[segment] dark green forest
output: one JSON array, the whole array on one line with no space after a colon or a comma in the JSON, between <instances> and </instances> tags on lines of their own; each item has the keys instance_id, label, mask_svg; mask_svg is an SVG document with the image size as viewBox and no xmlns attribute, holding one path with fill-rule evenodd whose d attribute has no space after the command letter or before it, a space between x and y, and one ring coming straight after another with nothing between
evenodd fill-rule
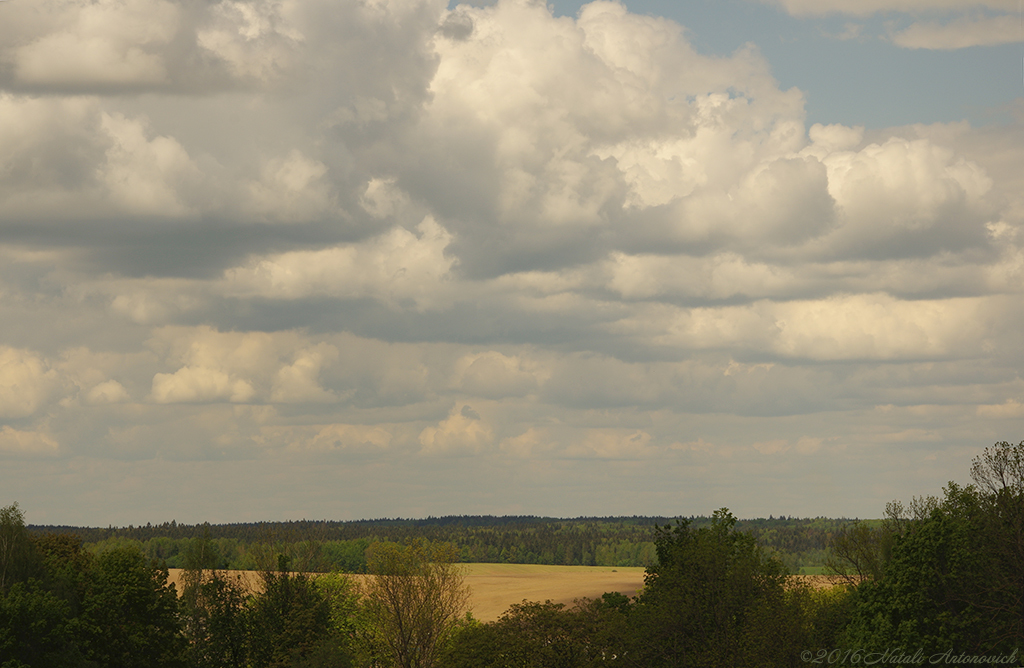
<instances>
[{"instance_id":1,"label":"dark green forest","mask_svg":"<svg viewBox=\"0 0 1024 668\"><path fill-rule=\"evenodd\" d=\"M18 504L0 509L0 668L232 667L581 668L606 665L723 667L728 666L1021 664L1024 639L1024 445L1002 442L984 450L973 462L970 485L947 484L941 496L891 502L877 522L774 519L739 522L726 508L702 518L576 518L446 518L349 523L301 523L76 530L27 527ZM469 555L539 555L580 564L614 552L600 549L630 542L652 545L643 588L633 599L616 592L572 605L528 600L510 607L498 621L483 624L465 613L468 596L458 564ZM817 590L793 575L780 555L786 545L795 552L822 549L834 586ZM259 573L258 587L223 568L234 560L248 560ZM364 576L347 576L336 564L361 551ZM168 583L167 564L173 559L185 569L180 588ZM817 531L828 535L823 548L816 548ZM330 564L333 572L310 573Z\"/></svg>"},{"instance_id":2,"label":"dark green forest","mask_svg":"<svg viewBox=\"0 0 1024 668\"><path fill-rule=\"evenodd\" d=\"M33 534L73 534L84 540L87 550L98 553L114 546L134 545L149 557L176 569L184 566L183 557L191 541L204 536L214 541L222 568L249 570L258 568L259 552L252 547L275 543L296 550L315 545L315 555L304 560L303 566L314 572L343 571L353 573L366 573L365 551L371 543L386 541L401 543L419 539L451 543L457 547L459 561L466 563L505 563L626 567L647 567L655 561L654 529L684 518L657 517L616 517L561 519L526 516L451 516L425 519L386 519L343 522L331 521L309 521L190 525L171 522L156 525L98 528L55 526L27 526ZM778 557L792 573L821 568L827 561L830 541L852 522L847 519L762 518L737 521L737 530L750 535L764 548ZM688 521L696 528L711 525L712 517L688 517Z\"/></svg>"}]
</instances>

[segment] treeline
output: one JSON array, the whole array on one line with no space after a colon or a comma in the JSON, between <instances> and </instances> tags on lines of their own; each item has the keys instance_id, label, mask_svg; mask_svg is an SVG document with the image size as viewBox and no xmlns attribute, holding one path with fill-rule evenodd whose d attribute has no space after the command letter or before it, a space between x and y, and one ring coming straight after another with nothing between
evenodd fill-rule
<instances>
[{"instance_id":1,"label":"treeline","mask_svg":"<svg viewBox=\"0 0 1024 668\"><path fill-rule=\"evenodd\" d=\"M155 525L99 528L30 526L29 530L38 533L68 533L80 536L94 553L116 545L134 544L149 557L165 562L169 568L183 568L182 557L190 542L205 535L215 541L224 568L253 569L255 565L251 547L262 544L315 542L322 546L321 559L310 567L318 571L341 570L354 573L366 573L365 551L372 542L406 543L415 539L455 544L460 562L629 567L647 567L655 561L655 546L653 540L655 529L679 519L662 517L617 517L562 519L531 517L452 516L419 520L399 519L369 520L347 522L313 521L211 525L189 525L172 522ZM825 565L830 541L851 521L843 519L802 519L781 517L737 521L737 529L754 537L757 543L777 556L794 573L804 568ZM711 524L710 517L691 517L686 519L696 528Z\"/></svg>"}]
</instances>

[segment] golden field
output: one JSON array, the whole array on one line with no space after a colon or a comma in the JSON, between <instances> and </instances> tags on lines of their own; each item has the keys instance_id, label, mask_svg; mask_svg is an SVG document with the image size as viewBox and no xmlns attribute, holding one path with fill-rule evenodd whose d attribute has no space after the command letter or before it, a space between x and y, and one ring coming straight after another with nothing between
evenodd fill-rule
<instances>
[{"instance_id":1,"label":"golden field","mask_svg":"<svg viewBox=\"0 0 1024 668\"><path fill-rule=\"evenodd\" d=\"M485 622L496 620L510 605L524 601L551 601L571 605L576 598L599 598L603 593L613 591L632 597L643 585L644 568L638 567L621 568L603 567L473 563L463 564L466 583L471 589L471 609L475 618ZM828 586L830 582L826 576L797 576L815 587ZM250 586L258 586L258 573L251 571L241 571L242 576ZM176 583L180 591L180 569L170 569L170 581ZM366 576L350 575L354 580L358 581Z\"/></svg>"}]
</instances>

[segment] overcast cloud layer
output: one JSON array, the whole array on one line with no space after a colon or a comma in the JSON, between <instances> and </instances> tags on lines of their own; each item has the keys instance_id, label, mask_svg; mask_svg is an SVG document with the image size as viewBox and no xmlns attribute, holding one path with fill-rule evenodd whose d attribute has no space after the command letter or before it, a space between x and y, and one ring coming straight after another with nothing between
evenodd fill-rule
<instances>
[{"instance_id":1,"label":"overcast cloud layer","mask_svg":"<svg viewBox=\"0 0 1024 668\"><path fill-rule=\"evenodd\" d=\"M739 515L879 516L888 499L935 492L949 479L964 480L972 457L994 441L1024 439L1024 312L1024 102L1010 109L1013 123L915 125L881 130L805 122L805 92L781 89L755 43L722 58L697 52L681 24L601 1L556 19L542 1L514 0L448 9L445 0L180 0L13 1L0 5L0 505L19 500L31 522L89 524L470 514L701 514L726 505ZM794 16L845 13L858 20L884 9L907 12L895 45L926 49L978 48L1009 19L1006 2L921 4L785 0L777 5Z\"/></svg>"}]
</instances>

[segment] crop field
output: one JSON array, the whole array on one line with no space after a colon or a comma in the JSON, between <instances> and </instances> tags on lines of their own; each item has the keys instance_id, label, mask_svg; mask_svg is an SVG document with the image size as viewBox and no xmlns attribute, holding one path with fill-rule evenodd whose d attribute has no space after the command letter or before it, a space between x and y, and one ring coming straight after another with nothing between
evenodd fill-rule
<instances>
[{"instance_id":1,"label":"crop field","mask_svg":"<svg viewBox=\"0 0 1024 668\"><path fill-rule=\"evenodd\" d=\"M577 598L599 598L603 593L614 591L632 597L643 587L644 568L635 567L605 567L472 563L463 565L466 583L471 589L470 605L474 617L485 622L496 620L511 605L525 600L542 602L548 600L569 605ZM814 587L826 587L832 584L827 576L813 575L801 577ZM238 571L252 588L257 588L260 581L255 571ZM170 569L170 581L175 583L180 591L180 569ZM357 582L367 576L349 575Z\"/></svg>"},{"instance_id":2,"label":"crop field","mask_svg":"<svg viewBox=\"0 0 1024 668\"><path fill-rule=\"evenodd\" d=\"M482 621L494 621L512 604L525 600L538 601L550 600L571 605L574 599L586 597L595 598L608 591L617 591L631 597L643 586L644 569L638 567L624 568L476 563L464 564L466 584L471 588L471 609L474 617ZM253 571L239 571L248 585L254 588L259 586L258 574ZM170 569L170 580L180 589L181 569ZM351 575L357 582L366 576Z\"/></svg>"}]
</instances>

